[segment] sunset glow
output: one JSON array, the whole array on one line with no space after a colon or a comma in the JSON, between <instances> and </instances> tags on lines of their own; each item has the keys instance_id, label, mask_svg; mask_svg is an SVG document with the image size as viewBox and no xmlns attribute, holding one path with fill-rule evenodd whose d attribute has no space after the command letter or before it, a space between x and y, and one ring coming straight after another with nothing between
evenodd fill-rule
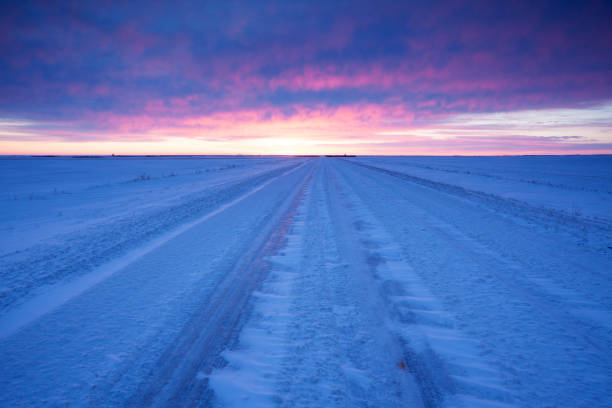
<instances>
[{"instance_id":1,"label":"sunset glow","mask_svg":"<svg viewBox=\"0 0 612 408\"><path fill-rule=\"evenodd\" d=\"M135 2L96 6L81 4L51 6L43 2L4 3L0 20L1 71L0 82L0 154L459 154L545 154L612 153L612 38L610 2L560 2L465 3L451 1L437 3L417 2L404 5L361 2L335 3L247 3L220 2L213 5L152 6Z\"/></svg>"}]
</instances>

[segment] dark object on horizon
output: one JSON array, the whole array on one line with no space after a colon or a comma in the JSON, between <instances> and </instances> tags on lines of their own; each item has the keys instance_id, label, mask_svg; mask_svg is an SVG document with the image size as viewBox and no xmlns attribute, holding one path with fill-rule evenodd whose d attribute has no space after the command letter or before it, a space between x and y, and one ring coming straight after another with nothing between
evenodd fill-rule
<instances>
[{"instance_id":1,"label":"dark object on horizon","mask_svg":"<svg viewBox=\"0 0 612 408\"><path fill-rule=\"evenodd\" d=\"M326 157L356 157L356 155L349 155L346 154L342 155L326 155Z\"/></svg>"}]
</instances>

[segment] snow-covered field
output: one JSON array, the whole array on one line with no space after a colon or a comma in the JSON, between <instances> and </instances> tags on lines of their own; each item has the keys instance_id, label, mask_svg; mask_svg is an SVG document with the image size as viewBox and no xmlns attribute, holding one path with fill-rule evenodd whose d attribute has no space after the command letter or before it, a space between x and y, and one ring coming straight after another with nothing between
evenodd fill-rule
<instances>
[{"instance_id":1,"label":"snow-covered field","mask_svg":"<svg viewBox=\"0 0 612 408\"><path fill-rule=\"evenodd\" d=\"M346 158L215 157L0 158L0 407L43 406L380 407L612 407L612 156L525 157L368 157Z\"/></svg>"}]
</instances>

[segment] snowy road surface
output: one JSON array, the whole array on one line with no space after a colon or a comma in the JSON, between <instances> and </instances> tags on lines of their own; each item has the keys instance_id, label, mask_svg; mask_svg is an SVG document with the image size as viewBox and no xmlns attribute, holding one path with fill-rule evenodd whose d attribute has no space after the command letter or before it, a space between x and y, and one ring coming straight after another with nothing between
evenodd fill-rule
<instances>
[{"instance_id":1,"label":"snowy road surface","mask_svg":"<svg viewBox=\"0 0 612 408\"><path fill-rule=\"evenodd\" d=\"M609 175L581 174L528 183L529 194L521 196L521 179L513 169L493 175L480 167L476 175L489 181L479 184L465 163L442 171L439 162L411 166L399 159L270 158L220 162L202 173L182 162L172 177L145 178L125 184L118 169L116 180L95 189L67 183L75 191L72 199L49 194L46 207L72 213L69 223L36 214L37 201L8 194L1 228L24 242L3 248L0 260L0 407L38 406L376 407L612 407L612 228ZM561 204L568 191L583 210L546 203L541 197ZM78 220L90 200L97 212L82 223ZM95 198L102 191L110 197L106 205ZM507 180L508 194L499 193ZM37 238L36 224L45 227ZM593 204L597 195L605 202Z\"/></svg>"}]
</instances>

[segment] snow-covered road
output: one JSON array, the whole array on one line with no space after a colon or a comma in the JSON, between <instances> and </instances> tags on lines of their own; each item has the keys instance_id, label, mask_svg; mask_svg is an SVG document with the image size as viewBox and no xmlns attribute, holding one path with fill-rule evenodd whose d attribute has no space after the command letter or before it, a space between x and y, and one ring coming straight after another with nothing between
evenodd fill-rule
<instances>
[{"instance_id":1,"label":"snow-covered road","mask_svg":"<svg viewBox=\"0 0 612 408\"><path fill-rule=\"evenodd\" d=\"M102 242L72 242L59 254L41 247L0 259L4 279L11 288L2 299L5 310L0 316L0 406L127 406L438 407L565 406L603 407L612 405L612 246L609 220L581 217L424 178L371 160L315 158L275 163L250 176L237 174L231 183L199 190L159 210L117 223L127 230L111 236L108 228L95 230ZM136 241L121 251L110 251L113 237ZM23 269L25 276L18 283L6 279ZM54 277L49 285L37 282L37 276ZM96 256L97 262L85 262L81 257Z\"/></svg>"}]
</instances>

